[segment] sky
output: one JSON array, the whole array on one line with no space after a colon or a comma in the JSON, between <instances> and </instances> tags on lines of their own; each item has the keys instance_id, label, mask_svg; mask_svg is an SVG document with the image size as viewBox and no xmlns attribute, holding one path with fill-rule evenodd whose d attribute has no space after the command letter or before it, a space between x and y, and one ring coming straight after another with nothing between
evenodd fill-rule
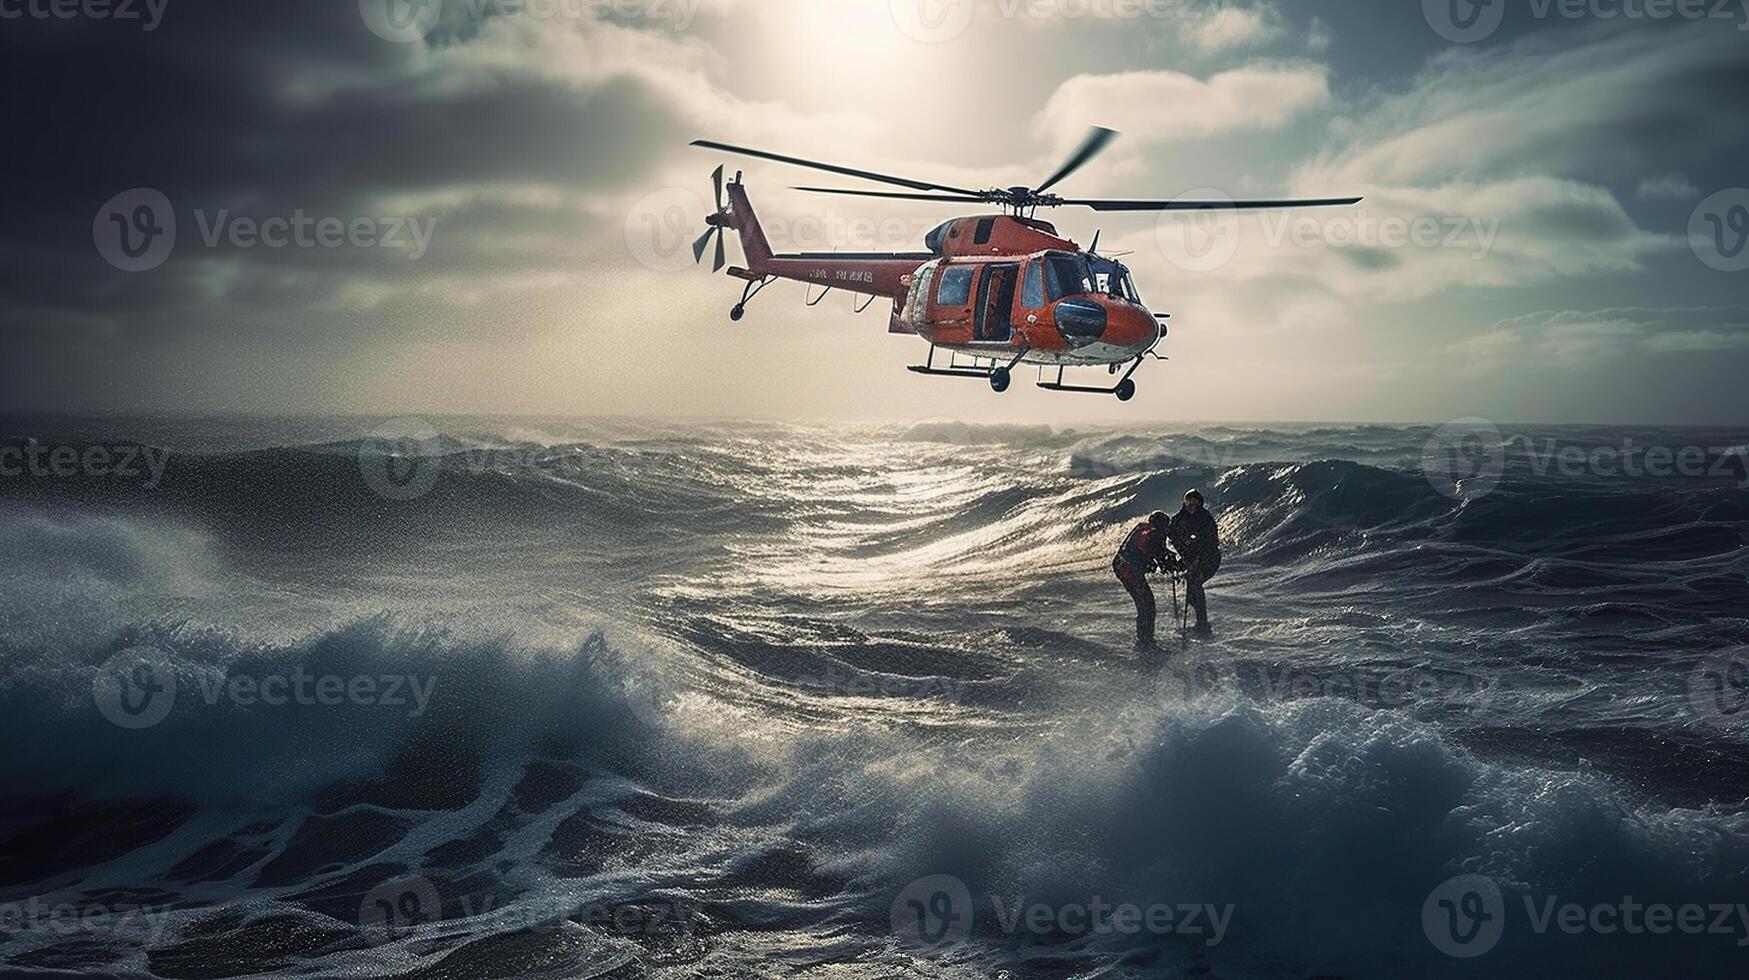
<instances>
[{"instance_id":1,"label":"sky","mask_svg":"<svg viewBox=\"0 0 1749 980\"><path fill-rule=\"evenodd\" d=\"M956 419L1069 423L1109 420L1437 421L1472 416L1515 421L1722 424L1749 422L1749 0L763 0L1 0L0 412L269 414L507 414ZM967 206L804 195L789 188L835 177L688 146L703 137L956 185L1038 183L1095 124L1122 132L1102 156L1055 190L1077 196L1366 196L1363 205L1339 212L1268 212L1216 224L1063 208L1047 215L1067 237L1123 253L1147 304L1172 315L1166 362L1143 365L1134 402L1035 390L1026 372L1001 396L979 383L911 375L926 343L887 333L884 301L857 316L846 293L807 308L802 284L775 283L731 324L740 283L691 263L718 163L738 171L778 250L918 251L924 232Z\"/></svg>"}]
</instances>

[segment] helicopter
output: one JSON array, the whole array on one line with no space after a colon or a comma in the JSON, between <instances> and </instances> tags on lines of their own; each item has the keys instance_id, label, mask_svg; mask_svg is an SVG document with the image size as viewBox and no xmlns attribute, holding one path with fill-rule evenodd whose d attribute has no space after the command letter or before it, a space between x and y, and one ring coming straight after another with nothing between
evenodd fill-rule
<instances>
[{"instance_id":1,"label":"helicopter","mask_svg":"<svg viewBox=\"0 0 1749 980\"><path fill-rule=\"evenodd\" d=\"M1098 233L1085 251L1035 214L1041 209L1074 206L1105 212L1198 212L1354 205L1362 198L1223 200L1066 198L1049 190L1095 158L1118 133L1094 126L1073 154L1040 185L973 189L884 174L704 139L691 141L693 146L814 169L903 188L899 191L801 186L799 191L896 200L978 204L1001 207L1002 212L949 219L925 235L923 252L774 254L751 205L740 171L725 185L722 165L712 173L716 211L706 217L706 232L692 244L696 263L716 239L712 272L724 269L724 230L737 231L747 266L730 266L728 275L745 282L740 300L728 311L731 321L741 321L748 303L769 283L782 279L826 287L806 303L815 306L834 288L869 297L854 308L859 314L878 298L892 300L888 333L919 336L931 344L925 363L908 367L919 374L985 379L998 394L1010 388L1012 372L1024 362L1040 366L1040 389L1107 394L1128 402L1137 392L1132 377L1147 357L1166 358L1155 351L1167 334L1168 313L1149 311L1126 268L1116 257L1098 255ZM1111 376L1128 367L1111 387L1065 383L1066 368L1105 367ZM937 351L947 351L947 364L937 366Z\"/></svg>"}]
</instances>

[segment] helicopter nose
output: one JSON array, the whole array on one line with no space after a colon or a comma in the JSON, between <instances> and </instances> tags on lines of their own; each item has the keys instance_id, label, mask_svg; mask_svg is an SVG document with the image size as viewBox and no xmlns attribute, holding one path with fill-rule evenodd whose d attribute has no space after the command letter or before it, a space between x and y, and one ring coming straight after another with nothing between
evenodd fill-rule
<instances>
[{"instance_id":1,"label":"helicopter nose","mask_svg":"<svg viewBox=\"0 0 1749 980\"><path fill-rule=\"evenodd\" d=\"M1108 322L1108 313L1105 307L1099 303L1089 299L1065 299L1057 303L1053 309L1054 321L1059 332L1072 347L1081 347L1099 340L1105 332Z\"/></svg>"}]
</instances>

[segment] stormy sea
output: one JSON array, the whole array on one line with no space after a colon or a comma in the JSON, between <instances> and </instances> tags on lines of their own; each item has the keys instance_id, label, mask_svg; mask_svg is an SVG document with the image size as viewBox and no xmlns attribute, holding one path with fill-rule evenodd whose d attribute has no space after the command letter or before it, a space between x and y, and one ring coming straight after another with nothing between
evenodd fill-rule
<instances>
[{"instance_id":1,"label":"stormy sea","mask_svg":"<svg viewBox=\"0 0 1749 980\"><path fill-rule=\"evenodd\" d=\"M11 418L0 426L0 971L9 976L231 977L1104 977L1743 976L1749 952L1749 431L1498 425L1065 427L435 417L424 419ZM1200 487L1225 538L1208 640L1180 633L1180 585L1158 577L1160 653L1133 651L1133 609L1109 562L1127 529Z\"/></svg>"}]
</instances>

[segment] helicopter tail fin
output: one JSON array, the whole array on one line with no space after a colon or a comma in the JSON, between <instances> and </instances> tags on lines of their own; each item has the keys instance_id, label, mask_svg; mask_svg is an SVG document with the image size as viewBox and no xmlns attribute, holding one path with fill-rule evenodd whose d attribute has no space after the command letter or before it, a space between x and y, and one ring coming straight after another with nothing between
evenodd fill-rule
<instances>
[{"instance_id":1,"label":"helicopter tail fin","mask_svg":"<svg viewBox=\"0 0 1749 980\"><path fill-rule=\"evenodd\" d=\"M726 225L737 230L748 266L753 272L761 272L774 256L762 228L748 198L744 186L737 175L737 179L726 186L730 207L723 215Z\"/></svg>"}]
</instances>

